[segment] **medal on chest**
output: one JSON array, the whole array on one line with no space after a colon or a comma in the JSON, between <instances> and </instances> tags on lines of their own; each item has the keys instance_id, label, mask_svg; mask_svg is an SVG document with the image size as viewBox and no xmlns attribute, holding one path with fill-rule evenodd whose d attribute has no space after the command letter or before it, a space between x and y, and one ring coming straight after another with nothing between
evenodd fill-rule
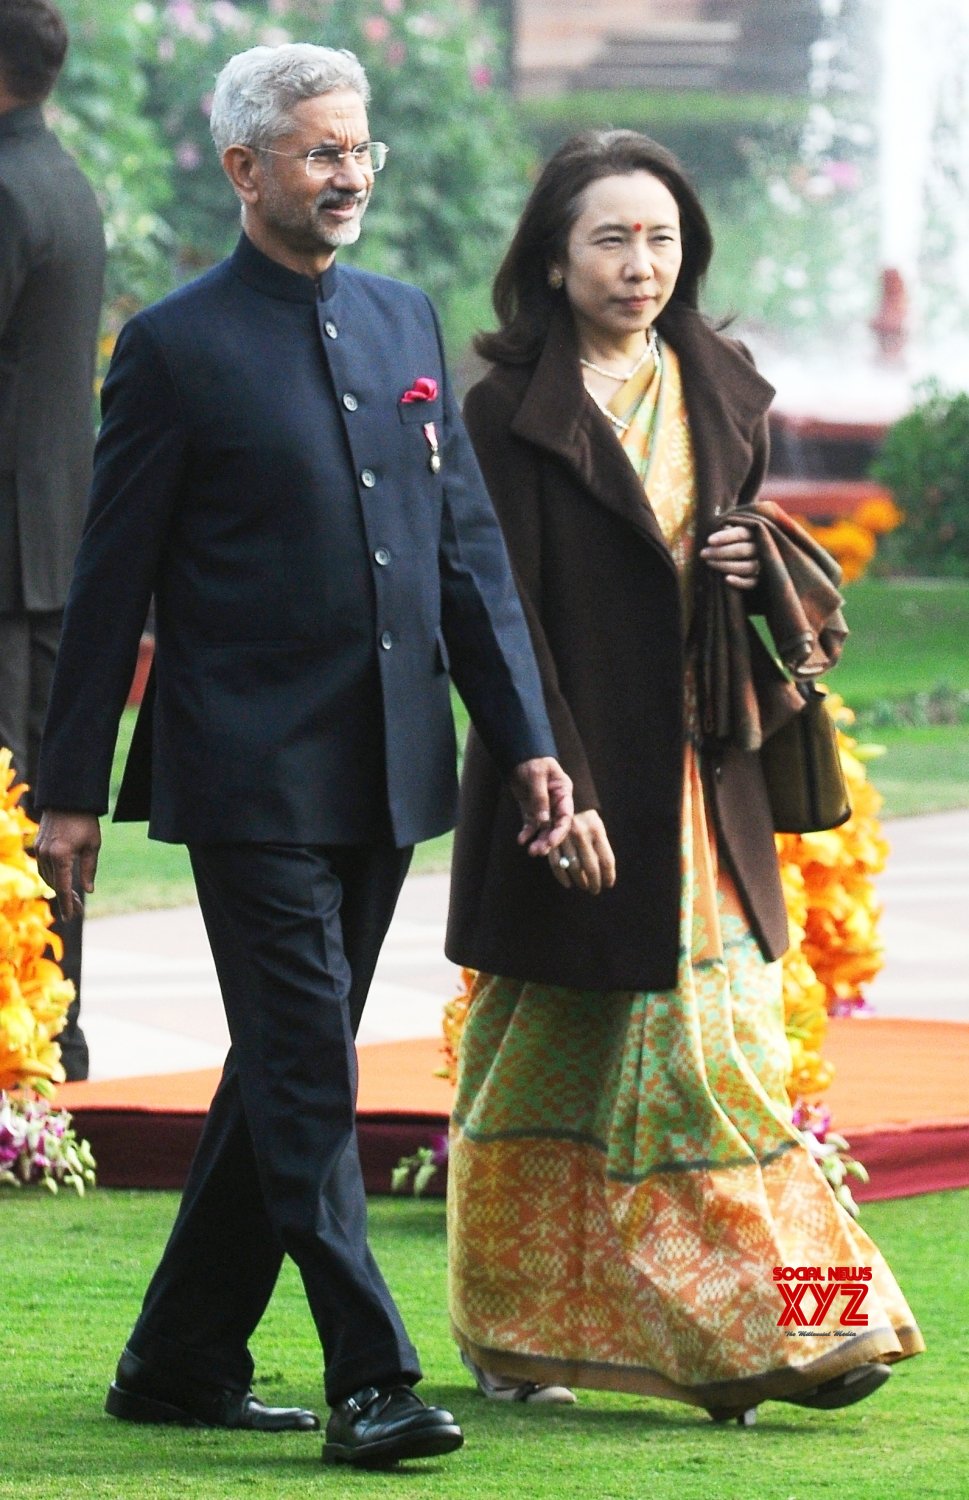
<instances>
[{"instance_id":1,"label":"medal on chest","mask_svg":"<svg viewBox=\"0 0 969 1500\"><path fill-rule=\"evenodd\" d=\"M431 421L423 424L423 430L429 449L428 466L432 474L436 474L440 471L442 462L439 447L439 443L436 431L435 423Z\"/></svg>"}]
</instances>

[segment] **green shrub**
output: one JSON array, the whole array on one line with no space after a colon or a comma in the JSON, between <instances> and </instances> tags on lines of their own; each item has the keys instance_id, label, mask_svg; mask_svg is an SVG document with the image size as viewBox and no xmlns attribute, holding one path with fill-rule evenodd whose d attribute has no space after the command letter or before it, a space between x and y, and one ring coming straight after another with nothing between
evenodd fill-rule
<instances>
[{"instance_id":1,"label":"green shrub","mask_svg":"<svg viewBox=\"0 0 969 1500\"><path fill-rule=\"evenodd\" d=\"M173 193L164 143L147 112L147 85L141 62L155 40L154 8L130 4L130 0L59 0L71 37L66 66L46 111L50 124L91 181L103 212L108 250L105 326L110 333L136 308L171 289L174 233L168 216Z\"/></svg>"},{"instance_id":2,"label":"green shrub","mask_svg":"<svg viewBox=\"0 0 969 1500\"><path fill-rule=\"evenodd\" d=\"M889 430L882 449L872 468L872 477L887 486L905 515L904 523L883 539L880 549L885 566L900 572L931 577L969 577L969 393L949 394L934 380L920 387L916 406Z\"/></svg>"},{"instance_id":3,"label":"green shrub","mask_svg":"<svg viewBox=\"0 0 969 1500\"><path fill-rule=\"evenodd\" d=\"M694 90L683 91L620 89L605 91L580 90L561 95L523 100L517 107L524 128L535 141L539 154L545 160L571 135L584 129L603 128L633 129L650 135L678 155L704 199L747 177L752 146L790 156L797 150L808 107L804 97L743 94Z\"/></svg>"},{"instance_id":4,"label":"green shrub","mask_svg":"<svg viewBox=\"0 0 969 1500\"><path fill-rule=\"evenodd\" d=\"M486 17L450 0L332 0L320 9L320 34L312 39L354 51L365 66L372 89L370 121L374 135L392 146L386 171L379 177L360 242L340 258L418 284L432 297L440 313L448 345L456 354L479 327L490 322L490 284L512 233L527 191L533 162L511 102L500 81L504 63L498 39Z\"/></svg>"}]
</instances>

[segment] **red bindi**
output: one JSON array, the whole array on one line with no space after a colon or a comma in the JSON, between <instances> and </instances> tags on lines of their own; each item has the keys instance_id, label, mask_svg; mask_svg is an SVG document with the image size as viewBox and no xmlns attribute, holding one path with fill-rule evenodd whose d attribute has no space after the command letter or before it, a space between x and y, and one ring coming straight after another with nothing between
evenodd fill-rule
<instances>
[{"instance_id":1,"label":"red bindi","mask_svg":"<svg viewBox=\"0 0 969 1500\"><path fill-rule=\"evenodd\" d=\"M643 227L642 223L637 222L632 225L634 232L640 232Z\"/></svg>"}]
</instances>

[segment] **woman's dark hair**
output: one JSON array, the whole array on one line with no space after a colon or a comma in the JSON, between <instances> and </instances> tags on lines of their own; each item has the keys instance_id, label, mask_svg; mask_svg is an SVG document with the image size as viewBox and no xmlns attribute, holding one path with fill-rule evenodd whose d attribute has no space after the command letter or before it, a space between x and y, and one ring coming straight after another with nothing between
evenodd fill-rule
<instances>
[{"instance_id":1,"label":"woman's dark hair","mask_svg":"<svg viewBox=\"0 0 969 1500\"><path fill-rule=\"evenodd\" d=\"M537 357L561 293L548 287L549 267L565 260L569 235L582 207L582 196L589 184L606 177L644 171L657 178L669 189L679 207L683 259L672 300L696 308L701 284L713 253L713 238L705 212L679 161L671 152L643 134L629 130L597 130L578 133L562 145L545 165L524 209L513 239L493 283L492 302L500 324L498 331L479 334L474 343L479 354L491 361L525 363Z\"/></svg>"},{"instance_id":2,"label":"woman's dark hair","mask_svg":"<svg viewBox=\"0 0 969 1500\"><path fill-rule=\"evenodd\" d=\"M46 0L3 0L0 4L0 77L10 94L27 104L39 103L51 92L63 64L68 45L68 33L60 12Z\"/></svg>"}]
</instances>

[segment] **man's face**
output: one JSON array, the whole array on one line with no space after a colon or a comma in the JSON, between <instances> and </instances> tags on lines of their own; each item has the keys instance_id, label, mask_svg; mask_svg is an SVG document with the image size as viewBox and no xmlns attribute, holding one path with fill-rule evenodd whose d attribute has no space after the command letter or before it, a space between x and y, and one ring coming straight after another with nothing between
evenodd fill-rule
<instances>
[{"instance_id":1,"label":"man's face","mask_svg":"<svg viewBox=\"0 0 969 1500\"><path fill-rule=\"evenodd\" d=\"M247 204L247 226L257 230L261 244L285 263L293 257L317 259L357 240L373 186L373 173L369 166L362 166L347 153L324 177L307 175L305 153L318 147L335 146L345 153L370 138L366 108L358 92L343 87L301 102L291 111L291 130L272 142L272 152L257 152L258 193L255 201Z\"/></svg>"}]
</instances>

